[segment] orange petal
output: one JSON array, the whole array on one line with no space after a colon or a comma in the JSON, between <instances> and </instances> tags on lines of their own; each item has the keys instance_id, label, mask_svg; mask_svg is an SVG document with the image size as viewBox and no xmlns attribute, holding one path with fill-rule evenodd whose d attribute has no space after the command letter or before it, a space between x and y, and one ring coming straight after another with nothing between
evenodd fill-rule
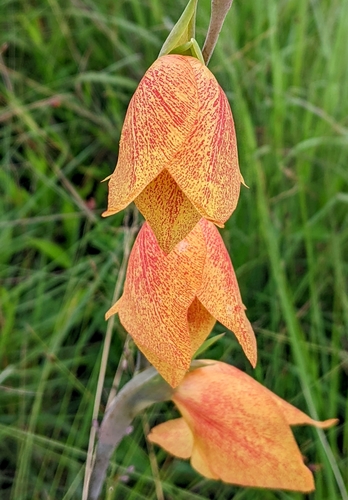
<instances>
[{"instance_id":1,"label":"orange petal","mask_svg":"<svg viewBox=\"0 0 348 500\"><path fill-rule=\"evenodd\" d=\"M185 142L195 123L198 109L196 80L189 64L184 57L175 55L162 56L154 62L142 79L129 105L122 131L117 166L109 181L109 190L108 209L102 216L112 215L123 209L140 194L143 189L158 176L168 163L173 161L173 157Z\"/></svg>"},{"instance_id":2,"label":"orange petal","mask_svg":"<svg viewBox=\"0 0 348 500\"><path fill-rule=\"evenodd\" d=\"M193 436L188 426L183 418L177 418L158 425L151 429L150 433L147 437L151 442L157 444L173 455L179 458L187 459L191 456L193 445Z\"/></svg>"},{"instance_id":3,"label":"orange petal","mask_svg":"<svg viewBox=\"0 0 348 500\"><path fill-rule=\"evenodd\" d=\"M250 362L255 367L257 359L257 349L255 335L245 313L245 307L242 302L238 284L231 261L222 239L218 231L211 222L202 219L199 223L204 236L207 250L207 254L201 286L197 293L197 298L209 312L213 316L226 327L233 331Z\"/></svg>"},{"instance_id":4,"label":"orange petal","mask_svg":"<svg viewBox=\"0 0 348 500\"><path fill-rule=\"evenodd\" d=\"M205 257L205 246L201 231L199 226L191 232L185 240L179 243L168 256L161 250L149 225L145 223L138 235L132 250L129 260L123 295L119 301L107 313L107 319L112 314L119 313L121 323L130 334L138 346L163 377L174 387L181 381L185 371L189 369L192 350L190 334L187 316L187 312L195 296L195 291L200 283Z\"/></svg>"},{"instance_id":5,"label":"orange petal","mask_svg":"<svg viewBox=\"0 0 348 500\"><path fill-rule=\"evenodd\" d=\"M217 480L219 479L219 475L218 475L212 471L208 463L198 447L196 446L192 455L191 459L191 463L192 467L196 469L200 474L209 479L213 479Z\"/></svg>"},{"instance_id":6,"label":"orange petal","mask_svg":"<svg viewBox=\"0 0 348 500\"><path fill-rule=\"evenodd\" d=\"M176 244L183 240L199 221L201 217L190 201L180 189L168 172L165 170L143 190L135 200L136 205L144 217L149 223L156 236L158 243L165 253L169 253L174 248Z\"/></svg>"},{"instance_id":7,"label":"orange petal","mask_svg":"<svg viewBox=\"0 0 348 500\"><path fill-rule=\"evenodd\" d=\"M285 418L289 425L312 425L318 428L325 429L337 424L339 420L334 418L323 421L318 421L313 419L300 410L295 407L278 396L270 391L269 391L271 396L280 408Z\"/></svg>"},{"instance_id":8,"label":"orange petal","mask_svg":"<svg viewBox=\"0 0 348 500\"><path fill-rule=\"evenodd\" d=\"M185 57L185 61L189 64L194 78L198 97L198 109L197 118L189 136L185 141L181 150L177 152L173 162L168 164L167 169L179 186L202 216L222 227L234 210L238 201L242 179L239 168L236 138L232 114L227 98L212 73L198 59L191 57Z\"/></svg>"},{"instance_id":9,"label":"orange petal","mask_svg":"<svg viewBox=\"0 0 348 500\"><path fill-rule=\"evenodd\" d=\"M177 418L155 426L147 437L151 442L158 445L171 454L179 458L186 459L190 458L193 450L193 437L192 432L183 418ZM218 476L211 471L208 465L197 449L196 449L191 461L192 466L203 476L213 479L219 479Z\"/></svg>"},{"instance_id":10,"label":"orange petal","mask_svg":"<svg viewBox=\"0 0 348 500\"><path fill-rule=\"evenodd\" d=\"M197 463L205 462L208 469L223 481L244 486L283 489L307 492L314 490L313 476L304 464L290 428L276 402L262 386L246 374L231 366L218 362L214 362L209 366L199 368L187 374L174 394L173 399L187 423L194 437L192 456L192 465L198 456Z\"/></svg>"},{"instance_id":11,"label":"orange petal","mask_svg":"<svg viewBox=\"0 0 348 500\"><path fill-rule=\"evenodd\" d=\"M211 315L199 301L196 297L188 309L187 317L189 325L189 329L191 340L191 350L192 357L198 349L204 342L211 332L216 322L215 318Z\"/></svg>"}]
</instances>

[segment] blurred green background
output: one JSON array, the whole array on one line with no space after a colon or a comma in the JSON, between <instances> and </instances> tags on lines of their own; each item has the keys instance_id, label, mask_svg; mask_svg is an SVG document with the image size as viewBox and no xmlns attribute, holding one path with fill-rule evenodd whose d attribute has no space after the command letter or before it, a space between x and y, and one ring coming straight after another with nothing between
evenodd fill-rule
<instances>
[{"instance_id":1,"label":"blurred green background","mask_svg":"<svg viewBox=\"0 0 348 500\"><path fill-rule=\"evenodd\" d=\"M143 74L157 56L163 42L185 6L184 0L1 0L0 5L0 331L0 498L6 500L80 499L94 401L106 329L104 314L121 286L128 251L141 222L133 207L109 219L99 217L106 205L108 184L99 182L114 170L121 128L128 102ZM123 442L112 461L104 499L173 499L264 500L285 499L336 500L348 498L348 406L347 399L348 351L348 29L348 3L337 0L235 0L209 66L230 99L236 125L241 169L249 189L243 187L238 208L222 232L238 276L243 299L258 338L259 365L252 371L231 332L204 355L233 363L306 412L322 419L337 416L341 423L325 433L308 428L293 429L302 453L315 475L317 491L311 495L241 488L203 479L185 462L174 459L156 447L148 449L144 436L148 428L177 413L171 405L156 405L134 424L134 431ZM135 349L116 319L108 362L100 417L117 368L121 386L132 374L136 357ZM209 20L210 0L198 0L197 40L202 46ZM225 331L218 325L214 333Z\"/></svg>"}]
</instances>

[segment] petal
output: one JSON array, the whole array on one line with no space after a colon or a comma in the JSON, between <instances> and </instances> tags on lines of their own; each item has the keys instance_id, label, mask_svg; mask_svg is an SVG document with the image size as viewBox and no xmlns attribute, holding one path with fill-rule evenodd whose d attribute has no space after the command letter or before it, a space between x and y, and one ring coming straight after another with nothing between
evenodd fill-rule
<instances>
[{"instance_id":1,"label":"petal","mask_svg":"<svg viewBox=\"0 0 348 500\"><path fill-rule=\"evenodd\" d=\"M193 450L193 436L191 431L184 418L178 418L160 424L153 428L147 437L151 442L156 444L168 452L176 457L184 459L190 458ZM191 463L194 468L201 474L206 477L213 479L219 479L217 475L212 472L203 457L196 451Z\"/></svg>"},{"instance_id":2,"label":"petal","mask_svg":"<svg viewBox=\"0 0 348 500\"><path fill-rule=\"evenodd\" d=\"M135 200L136 205L146 220L147 220L156 236L158 243L165 253L169 253L179 242L183 240L199 221L201 217L190 201L180 189L168 172L165 170L143 190Z\"/></svg>"},{"instance_id":3,"label":"petal","mask_svg":"<svg viewBox=\"0 0 348 500\"><path fill-rule=\"evenodd\" d=\"M216 322L215 318L210 314L198 300L196 297L188 309L187 320L188 318L190 336L191 338L191 350L192 357L198 349L204 342L211 332Z\"/></svg>"},{"instance_id":4,"label":"petal","mask_svg":"<svg viewBox=\"0 0 348 500\"><path fill-rule=\"evenodd\" d=\"M191 459L191 464L193 468L197 470L200 474L209 479L213 479L217 480L219 479L219 475L218 475L212 471L205 457L201 452L197 444L194 448Z\"/></svg>"},{"instance_id":5,"label":"petal","mask_svg":"<svg viewBox=\"0 0 348 500\"><path fill-rule=\"evenodd\" d=\"M198 107L196 82L190 66L185 57L174 55L159 57L148 70L141 81L129 105L121 135L118 162L116 168L109 181L109 190L108 209L102 216L111 215L121 210L134 200L149 183L153 181L173 158L191 132L196 119Z\"/></svg>"},{"instance_id":6,"label":"petal","mask_svg":"<svg viewBox=\"0 0 348 500\"><path fill-rule=\"evenodd\" d=\"M120 300L107 313L107 318L118 311L120 317L120 321L149 360L166 380L174 387L181 381L185 371L189 369L192 350L187 314L189 308L195 297L195 291L200 283L205 257L205 246L200 226L194 229L185 240L179 243L168 256L161 250L149 225L145 223L138 235L130 255L123 294Z\"/></svg>"},{"instance_id":7,"label":"petal","mask_svg":"<svg viewBox=\"0 0 348 500\"><path fill-rule=\"evenodd\" d=\"M147 438L153 443L158 445L171 454L178 458L187 459L191 457L193 446L193 436L191 431L185 420L182 418L178 418L160 424L153 428ZM191 461L192 466L203 476L213 479L218 479L218 476L212 472L203 457L200 455L197 449Z\"/></svg>"},{"instance_id":8,"label":"petal","mask_svg":"<svg viewBox=\"0 0 348 500\"><path fill-rule=\"evenodd\" d=\"M218 231L211 222L201 219L200 224L206 242L207 254L201 286L197 293L197 297L206 309L220 322L226 327L233 331L250 362L255 367L257 359L257 349L255 335L245 313L245 307L242 302L238 284L231 261L222 239Z\"/></svg>"},{"instance_id":9,"label":"petal","mask_svg":"<svg viewBox=\"0 0 348 500\"><path fill-rule=\"evenodd\" d=\"M157 370L166 381L173 387L177 387L180 383L188 371L187 364L187 352L182 349L172 350L169 354L160 350L161 345L154 349L152 341L149 347L148 341L146 345L137 342L138 347L144 355Z\"/></svg>"},{"instance_id":10,"label":"petal","mask_svg":"<svg viewBox=\"0 0 348 500\"><path fill-rule=\"evenodd\" d=\"M278 406L267 390L246 374L231 366L219 362L215 362L209 366L197 369L187 374L174 394L173 399L194 435L194 444L192 454L192 464L194 464L198 453L197 463L204 460L209 470L225 482L247 486L293 490L307 492L314 490L313 475L304 464L290 428Z\"/></svg>"},{"instance_id":11,"label":"petal","mask_svg":"<svg viewBox=\"0 0 348 500\"><path fill-rule=\"evenodd\" d=\"M278 396L270 391L269 392L272 397L282 411L285 418L289 425L312 425L318 428L325 429L337 424L339 421L338 419L334 418L323 421L318 421L313 419L300 410L295 407Z\"/></svg>"},{"instance_id":12,"label":"petal","mask_svg":"<svg viewBox=\"0 0 348 500\"><path fill-rule=\"evenodd\" d=\"M199 107L196 121L189 136L186 140L181 150L176 155L174 160L166 167L181 189L200 213L204 217L222 227L234 210L238 201L242 179L239 168L236 138L232 114L227 98L212 73L198 59L191 57L185 57L191 68L198 94L198 101Z\"/></svg>"},{"instance_id":13,"label":"petal","mask_svg":"<svg viewBox=\"0 0 348 500\"><path fill-rule=\"evenodd\" d=\"M158 425L151 429L150 433L147 437L151 442L160 446L168 452L179 458L185 459L190 458L193 446L193 436L187 424L183 418L177 418Z\"/></svg>"}]
</instances>

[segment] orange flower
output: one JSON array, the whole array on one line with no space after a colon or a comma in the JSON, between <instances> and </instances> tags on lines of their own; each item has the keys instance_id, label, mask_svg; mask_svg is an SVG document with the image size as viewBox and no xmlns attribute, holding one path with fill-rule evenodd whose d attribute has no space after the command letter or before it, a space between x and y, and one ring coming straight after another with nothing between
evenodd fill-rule
<instances>
[{"instance_id":1,"label":"orange flower","mask_svg":"<svg viewBox=\"0 0 348 500\"><path fill-rule=\"evenodd\" d=\"M256 364L256 340L251 326L246 316L232 264L219 232L211 222L201 219L192 231L167 256L161 249L149 225L145 223L138 235L130 255L123 295L106 314L107 319L115 313L119 313L121 323L130 334L139 348L169 384L174 387L178 385L189 368L192 356L209 334L217 320L233 331L253 366Z\"/></svg>"},{"instance_id":2,"label":"orange flower","mask_svg":"<svg viewBox=\"0 0 348 500\"><path fill-rule=\"evenodd\" d=\"M152 228L162 249L167 253L190 232L202 216L221 227L235 209L243 180L239 170L233 117L225 94L210 71L197 58L173 54L159 57L149 69L141 81L129 105L121 135L118 161L115 171L110 177L108 207L102 216L109 216L122 210L133 200Z\"/></svg>"},{"instance_id":3,"label":"orange flower","mask_svg":"<svg viewBox=\"0 0 348 500\"><path fill-rule=\"evenodd\" d=\"M159 445L172 454L180 458L191 458L191 465L205 477L244 486L282 489L308 492L314 490L313 478L309 469L304 465L301 455L289 426L308 424L325 429L338 421L334 418L323 422L317 422L267 389L250 377L236 368L221 362L206 360L207 366L196 369L186 375L183 381L175 391L172 399L182 414L180 418L163 423L152 429L148 437L150 441Z\"/></svg>"}]
</instances>

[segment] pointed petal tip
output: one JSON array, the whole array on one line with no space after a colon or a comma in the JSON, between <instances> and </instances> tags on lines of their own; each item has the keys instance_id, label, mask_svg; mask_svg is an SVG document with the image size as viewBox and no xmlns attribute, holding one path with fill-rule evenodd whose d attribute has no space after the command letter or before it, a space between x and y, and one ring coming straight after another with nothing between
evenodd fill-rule
<instances>
[{"instance_id":1,"label":"pointed petal tip","mask_svg":"<svg viewBox=\"0 0 348 500\"><path fill-rule=\"evenodd\" d=\"M160 373L161 375L171 387L172 389L176 389L182 382L188 370L186 370L185 373L182 373L177 375L168 377L165 373L161 372Z\"/></svg>"},{"instance_id":2,"label":"pointed petal tip","mask_svg":"<svg viewBox=\"0 0 348 500\"><path fill-rule=\"evenodd\" d=\"M114 209L109 208L109 207L103 212L102 212L101 216L105 218L106 217L108 217L114 215L118 213L126 207L121 206L123 207L117 207Z\"/></svg>"},{"instance_id":3,"label":"pointed petal tip","mask_svg":"<svg viewBox=\"0 0 348 500\"><path fill-rule=\"evenodd\" d=\"M236 337L252 367L255 368L257 364L257 344L255 335L252 327L250 322L247 318L242 307L239 308L241 315L241 321L239 327L232 330Z\"/></svg>"},{"instance_id":4,"label":"pointed petal tip","mask_svg":"<svg viewBox=\"0 0 348 500\"><path fill-rule=\"evenodd\" d=\"M308 421L303 423L302 425L306 425L307 424L312 425L317 428L324 429L337 425L339 423L339 419L335 418L328 419L323 421L319 421L312 419L311 420L308 416ZM300 425L302 424L297 424Z\"/></svg>"},{"instance_id":5,"label":"pointed petal tip","mask_svg":"<svg viewBox=\"0 0 348 500\"><path fill-rule=\"evenodd\" d=\"M249 189L249 186L245 183L244 176L243 178L242 174L240 174L240 180L242 185L248 189Z\"/></svg>"},{"instance_id":6,"label":"pointed petal tip","mask_svg":"<svg viewBox=\"0 0 348 500\"><path fill-rule=\"evenodd\" d=\"M255 369L257 364L257 352L255 352L253 356L249 357L248 358L253 368Z\"/></svg>"},{"instance_id":7,"label":"pointed petal tip","mask_svg":"<svg viewBox=\"0 0 348 500\"><path fill-rule=\"evenodd\" d=\"M114 214L114 212L110 212L109 210L104 210L106 211L102 212L101 216L104 217L104 218Z\"/></svg>"},{"instance_id":8,"label":"pointed petal tip","mask_svg":"<svg viewBox=\"0 0 348 500\"><path fill-rule=\"evenodd\" d=\"M115 314L117 314L119 310L119 304L121 300L120 298L105 314L105 317L104 315L106 322L112 316Z\"/></svg>"},{"instance_id":9,"label":"pointed petal tip","mask_svg":"<svg viewBox=\"0 0 348 500\"><path fill-rule=\"evenodd\" d=\"M138 196L134 201L137 207L149 224L156 237L158 243L165 254L169 254L175 247L179 243L188 236L200 219L200 215L187 197L180 189L166 169L164 169Z\"/></svg>"},{"instance_id":10,"label":"pointed petal tip","mask_svg":"<svg viewBox=\"0 0 348 500\"><path fill-rule=\"evenodd\" d=\"M162 357L158 355L153 348L143 345L139 343L133 338L137 346L148 360L165 380L173 389L177 388L181 383L189 370L190 366L190 358L188 355L185 360L183 357L178 356L174 359L169 360Z\"/></svg>"},{"instance_id":11,"label":"pointed petal tip","mask_svg":"<svg viewBox=\"0 0 348 500\"><path fill-rule=\"evenodd\" d=\"M321 428L328 428L336 425L340 422L338 418L330 418L332 419L328 419L322 422L321 423Z\"/></svg>"},{"instance_id":12,"label":"pointed petal tip","mask_svg":"<svg viewBox=\"0 0 348 500\"><path fill-rule=\"evenodd\" d=\"M105 178L104 179L100 181L102 183L107 181L110 180L111 176L112 178L112 174L111 174Z\"/></svg>"},{"instance_id":13,"label":"pointed petal tip","mask_svg":"<svg viewBox=\"0 0 348 500\"><path fill-rule=\"evenodd\" d=\"M250 338L246 341L241 342L240 338L237 337L237 339L253 369L255 369L258 361L256 340L254 336L254 338Z\"/></svg>"}]
</instances>

